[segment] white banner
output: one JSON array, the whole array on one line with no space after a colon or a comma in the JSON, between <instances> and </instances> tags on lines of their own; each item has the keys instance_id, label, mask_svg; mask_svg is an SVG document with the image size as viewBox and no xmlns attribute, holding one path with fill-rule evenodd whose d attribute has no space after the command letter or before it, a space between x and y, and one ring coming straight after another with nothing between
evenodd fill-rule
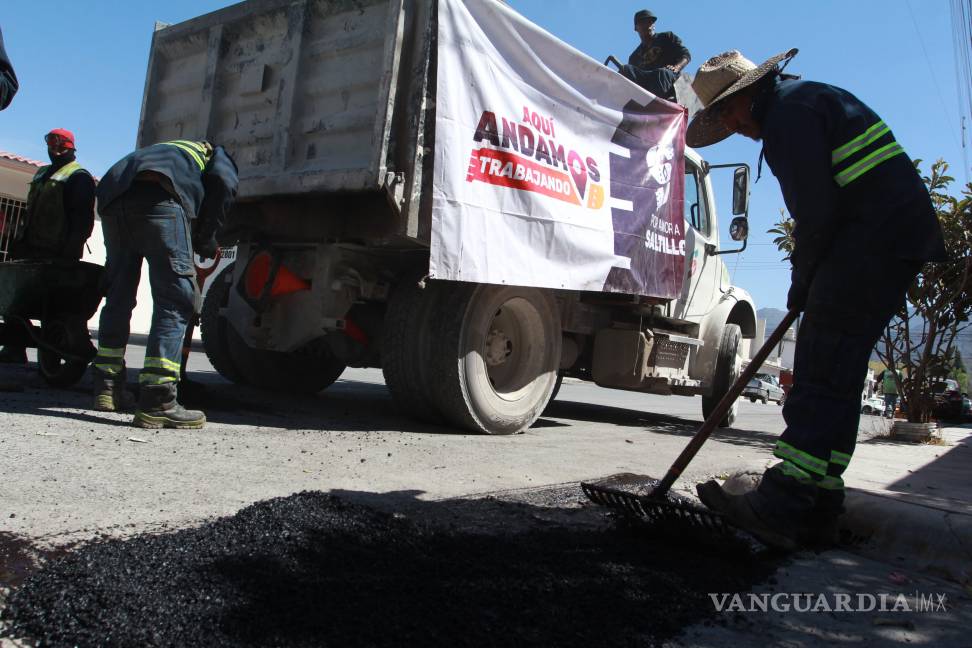
<instances>
[{"instance_id":1,"label":"white banner","mask_svg":"<svg viewBox=\"0 0 972 648\"><path fill-rule=\"evenodd\" d=\"M486 283L616 292L675 298L681 290L685 249L683 219L685 109L658 98L531 23L498 0L439 0L434 199L430 271L433 278Z\"/></svg>"}]
</instances>

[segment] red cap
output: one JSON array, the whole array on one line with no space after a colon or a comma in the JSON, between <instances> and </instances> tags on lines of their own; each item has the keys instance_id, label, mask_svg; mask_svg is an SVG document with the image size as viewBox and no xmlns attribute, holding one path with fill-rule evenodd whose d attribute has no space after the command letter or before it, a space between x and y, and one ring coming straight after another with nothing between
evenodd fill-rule
<instances>
[{"instance_id":1,"label":"red cap","mask_svg":"<svg viewBox=\"0 0 972 648\"><path fill-rule=\"evenodd\" d=\"M48 142L51 137L56 136L60 138L64 147L65 148L75 150L75 138L73 133L65 129L52 129L48 134L45 135L45 142Z\"/></svg>"}]
</instances>

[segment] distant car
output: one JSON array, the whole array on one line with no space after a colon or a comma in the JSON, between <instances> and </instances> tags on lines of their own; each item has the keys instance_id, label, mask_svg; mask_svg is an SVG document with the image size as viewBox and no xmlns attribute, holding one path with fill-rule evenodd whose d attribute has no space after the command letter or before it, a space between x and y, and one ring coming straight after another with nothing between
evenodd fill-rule
<instances>
[{"instance_id":1,"label":"distant car","mask_svg":"<svg viewBox=\"0 0 972 648\"><path fill-rule=\"evenodd\" d=\"M966 398L961 392L958 382L953 379L945 379L933 385L934 406L933 416L941 421L961 422L964 417L964 402Z\"/></svg>"},{"instance_id":2,"label":"distant car","mask_svg":"<svg viewBox=\"0 0 972 648\"><path fill-rule=\"evenodd\" d=\"M785 393L775 376L768 374L756 374L750 381L743 391L743 397L748 397L752 403L759 401L765 404L770 401L774 401L781 405L785 398Z\"/></svg>"},{"instance_id":3,"label":"distant car","mask_svg":"<svg viewBox=\"0 0 972 648\"><path fill-rule=\"evenodd\" d=\"M885 403L882 397L874 395L863 399L861 413L868 414L883 415L885 408Z\"/></svg>"}]
</instances>

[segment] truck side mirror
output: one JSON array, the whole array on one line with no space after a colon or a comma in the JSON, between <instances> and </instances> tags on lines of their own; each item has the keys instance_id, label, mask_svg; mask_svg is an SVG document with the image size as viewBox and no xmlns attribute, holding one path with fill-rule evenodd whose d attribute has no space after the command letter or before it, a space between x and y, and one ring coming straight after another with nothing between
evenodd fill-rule
<instances>
[{"instance_id":1,"label":"truck side mirror","mask_svg":"<svg viewBox=\"0 0 972 648\"><path fill-rule=\"evenodd\" d=\"M729 234L733 241L745 241L748 237L748 219L744 216L736 216L731 222L729 228Z\"/></svg>"},{"instance_id":2,"label":"truck side mirror","mask_svg":"<svg viewBox=\"0 0 972 648\"><path fill-rule=\"evenodd\" d=\"M749 191L749 170L748 166L739 166L734 170L733 183L732 214L737 215L745 215L748 213Z\"/></svg>"}]
</instances>

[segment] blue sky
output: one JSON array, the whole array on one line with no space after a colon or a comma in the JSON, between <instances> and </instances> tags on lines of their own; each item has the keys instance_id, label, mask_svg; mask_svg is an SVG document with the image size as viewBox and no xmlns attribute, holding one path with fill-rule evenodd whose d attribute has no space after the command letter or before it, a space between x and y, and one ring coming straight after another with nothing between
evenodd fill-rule
<instances>
[{"instance_id":1,"label":"blue sky","mask_svg":"<svg viewBox=\"0 0 972 648\"><path fill-rule=\"evenodd\" d=\"M611 53L624 61L637 43L631 20L635 10L647 7L659 16L658 29L675 31L694 55L688 69L692 74L707 57L729 49L739 49L756 63L793 46L801 51L787 71L846 88L866 102L888 122L910 155L928 161L943 157L961 182L969 178L964 164L949 11L947 0L818 0L799 2L756 0L729 3L722 0L644 2L621 0L510 0L514 9L568 43L602 62ZM133 148L154 21L175 23L234 3L215 0L119 1L97 0L82 3L60 0L8 2L0 7L0 23L8 51L21 82L21 90L11 107L0 115L0 149L45 161L44 133L59 126L76 132L80 160L97 176ZM725 257L736 283L752 292L758 307L784 307L789 272L765 231L778 219L783 203L776 180L767 169L753 189L750 208L752 237L746 254ZM747 162L755 167L760 145L738 136L702 151L711 162Z\"/></svg>"}]
</instances>

